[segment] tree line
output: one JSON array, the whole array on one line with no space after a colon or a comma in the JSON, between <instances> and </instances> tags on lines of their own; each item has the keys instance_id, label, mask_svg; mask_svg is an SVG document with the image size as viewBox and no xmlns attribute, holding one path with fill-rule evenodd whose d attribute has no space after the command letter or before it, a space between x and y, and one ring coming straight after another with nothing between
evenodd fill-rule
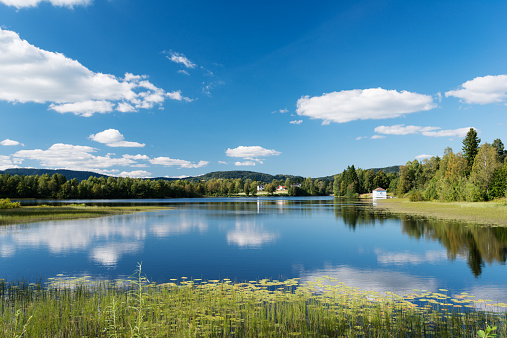
<instances>
[{"instance_id":1,"label":"tree line","mask_svg":"<svg viewBox=\"0 0 507 338\"><path fill-rule=\"evenodd\" d=\"M288 177L284 180L275 178L269 182L238 178L216 178L195 181L187 180L168 181L117 177L90 177L85 180L72 179L68 181L63 174L23 175L0 174L0 198L109 199L168 198L177 198L245 195L254 197L258 192L257 187L262 184L268 195L273 195L278 186L285 186L290 196L320 196L333 194L338 197L354 198L380 187L397 196L408 196L412 201L429 200L452 201L483 201L506 196L507 184L507 153L500 139L480 145L481 141L475 129L471 128L464 139L461 152L454 153L451 148L446 148L442 157L434 156L428 159L409 161L399 168L399 173L372 169L356 169L353 164L339 174L335 175L333 180L296 177Z\"/></svg>"},{"instance_id":2,"label":"tree line","mask_svg":"<svg viewBox=\"0 0 507 338\"><path fill-rule=\"evenodd\" d=\"M191 181L179 180L173 181L115 177L95 177L91 176L87 179L79 181L75 178L68 181L64 175L56 173L51 176L47 174L39 175L18 175L4 174L0 175L0 198L71 199L129 199L152 198L182 198L224 196L234 196L240 194L251 196L258 195L257 186L266 183L249 179L243 180L239 178L233 179L213 179L206 181ZM271 196L279 185L286 185L289 195L294 196L317 195L331 195L331 184L327 181L309 178L296 180L288 178L284 181L274 179L264 187Z\"/></svg>"},{"instance_id":3,"label":"tree line","mask_svg":"<svg viewBox=\"0 0 507 338\"><path fill-rule=\"evenodd\" d=\"M504 145L500 139L495 139L492 144L486 143L480 145L481 141L475 129L471 128L463 140L462 151L456 153L449 147L445 149L443 157L434 156L421 162L416 160L407 162L406 165L400 167L400 173L394 190L394 185L392 192L399 196L408 196L412 201L425 200L456 201L485 201L506 196L507 182L507 153L504 149Z\"/></svg>"}]
</instances>

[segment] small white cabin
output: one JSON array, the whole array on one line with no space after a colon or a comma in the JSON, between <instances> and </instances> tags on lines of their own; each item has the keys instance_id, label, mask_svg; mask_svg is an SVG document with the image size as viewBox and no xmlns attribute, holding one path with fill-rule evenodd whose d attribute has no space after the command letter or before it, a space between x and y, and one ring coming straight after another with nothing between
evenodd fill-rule
<instances>
[{"instance_id":1,"label":"small white cabin","mask_svg":"<svg viewBox=\"0 0 507 338\"><path fill-rule=\"evenodd\" d=\"M372 195L373 199L385 199L387 198L387 194L386 190L379 187L374 190L373 189Z\"/></svg>"},{"instance_id":2,"label":"small white cabin","mask_svg":"<svg viewBox=\"0 0 507 338\"><path fill-rule=\"evenodd\" d=\"M257 191L264 191L265 189L265 185L258 185L257 187Z\"/></svg>"}]
</instances>

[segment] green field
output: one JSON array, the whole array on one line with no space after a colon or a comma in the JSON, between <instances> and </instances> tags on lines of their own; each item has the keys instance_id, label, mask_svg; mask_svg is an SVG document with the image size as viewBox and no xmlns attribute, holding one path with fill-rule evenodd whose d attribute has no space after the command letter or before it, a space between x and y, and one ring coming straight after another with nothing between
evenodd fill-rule
<instances>
[{"instance_id":1,"label":"green field","mask_svg":"<svg viewBox=\"0 0 507 338\"><path fill-rule=\"evenodd\" d=\"M507 226L507 199L496 200L488 202L430 202L426 201L422 202L411 202L406 199L388 199L386 200L378 200L378 207L392 213L415 215L431 218L460 221L484 225Z\"/></svg>"}]
</instances>

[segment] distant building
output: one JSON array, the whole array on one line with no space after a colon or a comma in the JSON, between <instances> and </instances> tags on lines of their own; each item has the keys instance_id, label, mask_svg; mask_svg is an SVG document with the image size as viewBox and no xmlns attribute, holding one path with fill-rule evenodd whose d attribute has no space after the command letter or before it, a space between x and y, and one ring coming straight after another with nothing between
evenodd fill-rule
<instances>
[{"instance_id":1,"label":"distant building","mask_svg":"<svg viewBox=\"0 0 507 338\"><path fill-rule=\"evenodd\" d=\"M301 183L297 183L295 184L291 184L291 187L296 187L301 188Z\"/></svg>"},{"instance_id":2,"label":"distant building","mask_svg":"<svg viewBox=\"0 0 507 338\"><path fill-rule=\"evenodd\" d=\"M264 191L265 189L265 185L258 185L257 187L257 191Z\"/></svg>"},{"instance_id":3,"label":"distant building","mask_svg":"<svg viewBox=\"0 0 507 338\"><path fill-rule=\"evenodd\" d=\"M284 186L279 185L276 189L277 191L286 190L286 187Z\"/></svg>"},{"instance_id":4,"label":"distant building","mask_svg":"<svg viewBox=\"0 0 507 338\"><path fill-rule=\"evenodd\" d=\"M386 190L379 187L374 190L373 189L372 195L373 199L385 199L387 198L387 194Z\"/></svg>"}]
</instances>

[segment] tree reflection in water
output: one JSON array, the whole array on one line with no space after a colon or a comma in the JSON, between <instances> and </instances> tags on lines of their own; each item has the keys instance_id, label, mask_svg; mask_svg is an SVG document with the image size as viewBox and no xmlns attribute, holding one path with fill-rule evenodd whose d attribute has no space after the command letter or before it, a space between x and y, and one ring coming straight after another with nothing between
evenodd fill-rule
<instances>
[{"instance_id":1,"label":"tree reflection in water","mask_svg":"<svg viewBox=\"0 0 507 338\"><path fill-rule=\"evenodd\" d=\"M400 219L402 233L417 239L423 238L439 242L446 248L448 259L453 260L460 258L464 258L475 277L479 277L485 264L499 263L505 264L507 257L507 228L482 226L460 222L437 220L405 215L394 215L374 208L371 204L357 203L353 205L342 203L335 199L335 217L340 218L352 231L359 227L372 226L383 223L387 219Z\"/></svg>"}]
</instances>

